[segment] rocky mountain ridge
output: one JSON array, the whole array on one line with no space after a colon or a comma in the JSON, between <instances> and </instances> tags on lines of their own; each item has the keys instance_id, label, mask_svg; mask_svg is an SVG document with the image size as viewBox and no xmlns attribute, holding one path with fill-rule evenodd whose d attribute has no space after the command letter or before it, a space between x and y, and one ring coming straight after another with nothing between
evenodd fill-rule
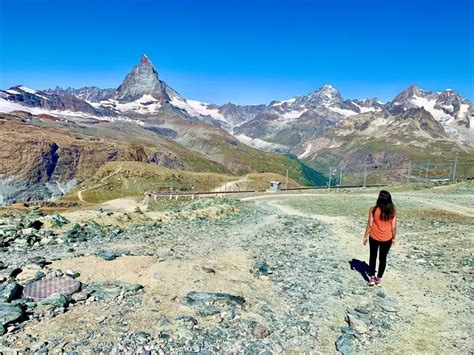
<instances>
[{"instance_id":1,"label":"rocky mountain ridge","mask_svg":"<svg viewBox=\"0 0 474 355\"><path fill-rule=\"evenodd\" d=\"M282 101L273 101L268 104L252 105L240 105L229 103L223 105L209 104L194 100L186 99L159 78L158 71L147 56L143 55L139 64L134 67L117 89L101 89L94 87L85 87L80 89L62 88L35 91L22 86L17 86L0 92L0 108L13 104L26 106L25 110L42 109L49 111L65 111L102 119L134 119L140 121L147 121L148 117L165 114L170 112L188 120L199 120L223 128L248 144L272 146L272 144L287 146L289 150L299 154L308 140L322 135L327 131L350 117L369 112L377 112L403 119L413 108L424 108L438 122L443 126L446 138L455 140L462 144L474 145L474 136L471 123L474 107L471 102L450 89L437 93L425 91L413 85L400 93L391 101L385 104L376 98L368 99L344 99L337 89L328 84L315 91L303 96L298 96Z\"/></svg>"}]
</instances>

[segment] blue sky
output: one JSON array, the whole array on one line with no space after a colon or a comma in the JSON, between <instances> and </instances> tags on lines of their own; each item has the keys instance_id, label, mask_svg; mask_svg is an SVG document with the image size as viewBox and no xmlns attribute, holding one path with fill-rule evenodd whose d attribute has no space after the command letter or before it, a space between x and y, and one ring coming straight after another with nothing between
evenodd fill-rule
<instances>
[{"instance_id":1,"label":"blue sky","mask_svg":"<svg viewBox=\"0 0 474 355\"><path fill-rule=\"evenodd\" d=\"M37 89L58 86L80 86L118 87L131 67L138 62L142 53L146 53L154 63L162 79L186 97L209 102L266 103L274 99L283 99L308 93L327 83L337 87L345 98L378 97L386 101L414 82L423 89L437 91L450 87L469 99L474 100L474 41L473 6L471 0L352 0L252 0L167 0L94 0L0 0L0 88L6 88L20 83Z\"/></svg>"}]
</instances>

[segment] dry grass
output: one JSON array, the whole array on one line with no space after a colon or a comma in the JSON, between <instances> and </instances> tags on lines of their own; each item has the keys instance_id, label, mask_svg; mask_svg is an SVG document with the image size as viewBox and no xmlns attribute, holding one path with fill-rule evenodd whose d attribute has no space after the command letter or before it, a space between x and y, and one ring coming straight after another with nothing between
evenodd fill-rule
<instances>
[{"instance_id":1,"label":"dry grass","mask_svg":"<svg viewBox=\"0 0 474 355\"><path fill-rule=\"evenodd\" d=\"M169 169L156 165L144 163L126 161L128 162L110 162L103 165L92 178L87 180L79 189L82 190L82 197L85 201L94 203L101 202L128 196L139 196L148 191L169 191L172 189L175 191L191 191L193 186L195 191L208 191L224 183L229 178L226 174L210 173L203 173ZM64 198L69 201L77 199L77 194L70 194Z\"/></svg>"}]
</instances>

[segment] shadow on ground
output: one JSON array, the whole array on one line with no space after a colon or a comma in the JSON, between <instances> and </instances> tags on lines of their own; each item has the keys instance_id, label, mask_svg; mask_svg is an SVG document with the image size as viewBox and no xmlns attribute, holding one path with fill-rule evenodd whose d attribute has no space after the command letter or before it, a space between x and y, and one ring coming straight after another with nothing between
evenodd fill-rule
<instances>
[{"instance_id":1,"label":"shadow on ground","mask_svg":"<svg viewBox=\"0 0 474 355\"><path fill-rule=\"evenodd\" d=\"M369 281L368 274L369 269L369 265L364 261L359 260L357 259L353 259L349 262L351 269L351 270L355 270L359 272L366 281Z\"/></svg>"}]
</instances>

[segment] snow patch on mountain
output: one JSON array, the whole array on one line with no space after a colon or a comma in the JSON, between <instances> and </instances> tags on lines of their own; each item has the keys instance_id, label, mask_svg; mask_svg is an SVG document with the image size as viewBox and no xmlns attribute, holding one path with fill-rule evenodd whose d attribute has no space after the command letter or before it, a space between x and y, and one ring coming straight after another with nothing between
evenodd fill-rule
<instances>
[{"instance_id":1,"label":"snow patch on mountain","mask_svg":"<svg viewBox=\"0 0 474 355\"><path fill-rule=\"evenodd\" d=\"M116 117L98 116L91 115L83 112L74 111L66 110L49 110L37 107L32 107L26 106L0 98L0 113L10 113L16 111L21 111L30 113L34 115L48 115L54 117L58 119L75 121L82 119L102 121L109 122L124 121L134 123L143 126L144 124L141 120L133 119L126 117L120 116Z\"/></svg>"},{"instance_id":2,"label":"snow patch on mountain","mask_svg":"<svg viewBox=\"0 0 474 355\"><path fill-rule=\"evenodd\" d=\"M450 115L446 114L443 110L435 108L436 103L436 99L429 99L415 95L411 100L411 101L414 105L418 107L422 107L427 111L431 113L431 114L436 120L441 121L446 121L450 119L451 117Z\"/></svg>"},{"instance_id":3,"label":"snow patch on mountain","mask_svg":"<svg viewBox=\"0 0 474 355\"><path fill-rule=\"evenodd\" d=\"M102 101L99 103L87 102L97 108L104 107L116 110L122 112L129 112L131 111L142 114L150 114L155 113L160 109L161 105L160 101L148 94L147 94L136 100L128 102L123 103L116 100L110 99Z\"/></svg>"},{"instance_id":4,"label":"snow patch on mountain","mask_svg":"<svg viewBox=\"0 0 474 355\"><path fill-rule=\"evenodd\" d=\"M274 143L272 143L256 138L252 138L247 136L243 134L238 134L240 135L235 135L235 139L236 138L241 142L254 148L269 151L274 151L279 150L283 151L287 151L290 149L286 146Z\"/></svg>"},{"instance_id":5,"label":"snow patch on mountain","mask_svg":"<svg viewBox=\"0 0 474 355\"><path fill-rule=\"evenodd\" d=\"M381 109L379 108L374 107L370 107L362 106L356 103L357 102L352 102L353 104L354 105L358 107L360 111L360 113L373 112L381 111ZM377 103L381 105L384 104L379 100L378 99ZM363 102L365 103L367 100L368 99L364 99Z\"/></svg>"},{"instance_id":6,"label":"snow patch on mountain","mask_svg":"<svg viewBox=\"0 0 474 355\"><path fill-rule=\"evenodd\" d=\"M343 109L338 107L334 107L326 106L328 109L332 111L340 114L344 116L344 117L348 117L352 115L358 114L359 113L351 110L345 109Z\"/></svg>"},{"instance_id":7,"label":"snow patch on mountain","mask_svg":"<svg viewBox=\"0 0 474 355\"><path fill-rule=\"evenodd\" d=\"M38 91L29 88L22 85L18 87L20 89L25 92L32 94L36 94L37 92Z\"/></svg>"},{"instance_id":8,"label":"snow patch on mountain","mask_svg":"<svg viewBox=\"0 0 474 355\"><path fill-rule=\"evenodd\" d=\"M17 103L6 100L7 99L0 98L0 112L4 112L7 113L14 111L23 111L28 112L34 114L40 114L49 113L48 111L40 108L31 107L27 107Z\"/></svg>"},{"instance_id":9,"label":"snow patch on mountain","mask_svg":"<svg viewBox=\"0 0 474 355\"><path fill-rule=\"evenodd\" d=\"M273 107L281 106L286 103L287 104L293 104L296 100L296 98L292 98L287 100L281 101L279 101L272 104Z\"/></svg>"},{"instance_id":10,"label":"snow patch on mountain","mask_svg":"<svg viewBox=\"0 0 474 355\"><path fill-rule=\"evenodd\" d=\"M312 151L311 152L312 147L312 143L311 143L307 145L305 151L297 157L299 158L297 159L303 159L310 155Z\"/></svg>"},{"instance_id":11,"label":"snow patch on mountain","mask_svg":"<svg viewBox=\"0 0 474 355\"><path fill-rule=\"evenodd\" d=\"M187 100L176 96L172 96L170 104L181 109L188 113L189 115L194 116L210 117L217 120L222 121L227 123L226 119L220 114L217 108L209 109L209 104L205 103L195 100Z\"/></svg>"},{"instance_id":12,"label":"snow patch on mountain","mask_svg":"<svg viewBox=\"0 0 474 355\"><path fill-rule=\"evenodd\" d=\"M467 114L469 109L469 105L467 104L462 104L461 103L460 108L458 115L459 118L464 118L466 114Z\"/></svg>"},{"instance_id":13,"label":"snow patch on mountain","mask_svg":"<svg viewBox=\"0 0 474 355\"><path fill-rule=\"evenodd\" d=\"M303 113L307 111L307 109L302 109L304 110L294 110L287 112L285 112L282 116L283 119L295 119L300 117Z\"/></svg>"}]
</instances>

